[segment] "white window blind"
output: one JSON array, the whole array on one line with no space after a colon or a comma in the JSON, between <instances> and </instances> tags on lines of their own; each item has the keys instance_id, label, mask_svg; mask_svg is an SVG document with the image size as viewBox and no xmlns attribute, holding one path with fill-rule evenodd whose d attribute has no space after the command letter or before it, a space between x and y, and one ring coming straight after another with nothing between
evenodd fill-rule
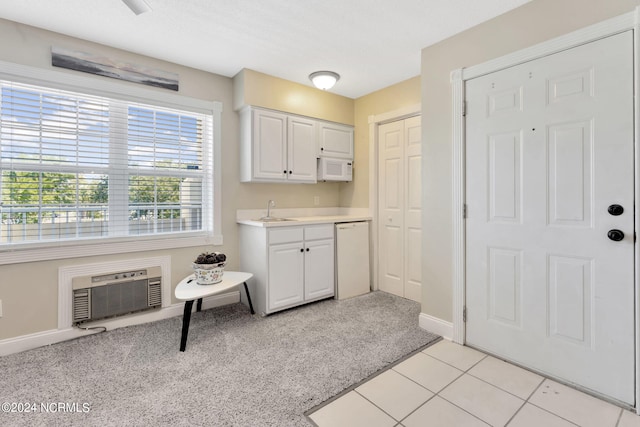
<instances>
[{"instance_id":1,"label":"white window blind","mask_svg":"<svg viewBox=\"0 0 640 427\"><path fill-rule=\"evenodd\" d=\"M194 235L211 234L213 226L212 186L213 119L211 115L132 102L0 80L0 247L58 241L168 235Z\"/></svg>"}]
</instances>

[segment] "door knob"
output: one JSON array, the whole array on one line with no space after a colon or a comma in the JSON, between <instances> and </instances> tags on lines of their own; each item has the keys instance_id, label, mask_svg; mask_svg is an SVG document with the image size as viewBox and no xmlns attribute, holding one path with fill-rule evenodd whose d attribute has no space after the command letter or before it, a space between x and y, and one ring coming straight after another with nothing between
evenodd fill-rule
<instances>
[{"instance_id":1,"label":"door knob","mask_svg":"<svg viewBox=\"0 0 640 427\"><path fill-rule=\"evenodd\" d=\"M612 215L613 216L617 216L621 215L624 211L624 209L621 205L617 204L613 204L608 207L608 213Z\"/></svg>"},{"instance_id":2,"label":"door knob","mask_svg":"<svg viewBox=\"0 0 640 427\"><path fill-rule=\"evenodd\" d=\"M624 234L621 230L615 229L611 229L607 234L608 238L613 241L620 241L624 239Z\"/></svg>"}]
</instances>

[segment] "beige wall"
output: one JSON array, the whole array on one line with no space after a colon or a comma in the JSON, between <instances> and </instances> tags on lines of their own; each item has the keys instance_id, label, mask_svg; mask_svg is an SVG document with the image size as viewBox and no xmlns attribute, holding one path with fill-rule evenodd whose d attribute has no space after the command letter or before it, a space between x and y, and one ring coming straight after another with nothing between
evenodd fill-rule
<instances>
[{"instance_id":1,"label":"beige wall","mask_svg":"<svg viewBox=\"0 0 640 427\"><path fill-rule=\"evenodd\" d=\"M451 131L451 95L449 77L452 70L477 64L533 45L618 15L630 12L640 4L639 0L535 0L523 6L437 44L423 49L422 54L423 170L423 286L422 312L447 321L452 321L452 215L451 180L452 166Z\"/></svg>"},{"instance_id":2,"label":"beige wall","mask_svg":"<svg viewBox=\"0 0 640 427\"><path fill-rule=\"evenodd\" d=\"M354 113L354 100L345 97L311 87L247 69L243 69L233 79L233 107L236 111L246 105L256 106L352 125ZM314 207L314 197L319 197L321 207L340 206L340 183L330 182L311 185L295 185L243 183L236 185L235 191L237 195L236 209L246 209L255 207L256 199L259 198L258 207L265 207L269 199L275 200L278 207Z\"/></svg>"},{"instance_id":3,"label":"beige wall","mask_svg":"<svg viewBox=\"0 0 640 427\"><path fill-rule=\"evenodd\" d=\"M369 137L369 117L378 115L415 105L420 103L420 75L372 93L356 99L354 108L355 116L354 157L354 181L341 184L340 195L340 206L363 208L369 207Z\"/></svg>"},{"instance_id":4,"label":"beige wall","mask_svg":"<svg viewBox=\"0 0 640 427\"><path fill-rule=\"evenodd\" d=\"M229 78L146 57L0 19L0 60L47 69L51 68L50 50L52 45L104 55L127 62L152 67L180 74L180 95L202 99L222 102L222 229L224 245L215 249L228 255L228 269L238 268L237 226L235 222L236 209L264 208L269 199L275 199L279 207L313 207L313 196L320 196L320 206L338 206L340 187L339 183L325 183L314 185L241 184L239 180L238 117L233 108L233 80ZM0 319L0 340L57 328L57 287L58 267L65 266L150 256L171 255L172 280L174 284L190 272L190 264L194 255L205 249L212 250L212 247L194 247L174 250L118 254L102 257L90 257L12 265L0 265L0 297L3 307L3 315ZM353 120L352 104L349 112L349 99L340 100L344 115L325 117L348 123ZM302 104L309 93L299 92ZM280 94L287 94L286 87L279 85ZM330 102L323 109L332 110ZM75 73L67 70L56 69L64 72Z\"/></svg>"},{"instance_id":5,"label":"beige wall","mask_svg":"<svg viewBox=\"0 0 640 427\"><path fill-rule=\"evenodd\" d=\"M242 106L250 105L282 111L335 122L353 125L354 109L354 103L353 99L338 95L328 91L323 91L308 85L304 85L279 78L248 69L244 69L234 77L234 109L239 110Z\"/></svg>"}]
</instances>

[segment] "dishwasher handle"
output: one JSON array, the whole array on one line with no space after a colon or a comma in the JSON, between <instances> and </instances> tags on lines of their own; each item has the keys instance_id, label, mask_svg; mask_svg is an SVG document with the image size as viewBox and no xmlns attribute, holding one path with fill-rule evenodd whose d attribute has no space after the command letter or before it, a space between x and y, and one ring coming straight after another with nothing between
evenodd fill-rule
<instances>
[{"instance_id":1,"label":"dishwasher handle","mask_svg":"<svg viewBox=\"0 0 640 427\"><path fill-rule=\"evenodd\" d=\"M349 229L354 228L359 225L362 224L366 223L366 221L353 221L355 222L341 223L337 223L336 226L337 229Z\"/></svg>"}]
</instances>

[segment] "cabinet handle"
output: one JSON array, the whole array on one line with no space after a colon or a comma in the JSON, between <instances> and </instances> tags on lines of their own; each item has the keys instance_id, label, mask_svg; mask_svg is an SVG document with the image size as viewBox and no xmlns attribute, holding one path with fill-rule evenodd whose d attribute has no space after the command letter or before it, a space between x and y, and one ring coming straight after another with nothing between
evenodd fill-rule
<instances>
[{"instance_id":1,"label":"cabinet handle","mask_svg":"<svg viewBox=\"0 0 640 427\"><path fill-rule=\"evenodd\" d=\"M320 150L323 151L324 150L324 146L323 148L322 146Z\"/></svg>"},{"instance_id":2,"label":"cabinet handle","mask_svg":"<svg viewBox=\"0 0 640 427\"><path fill-rule=\"evenodd\" d=\"M290 169L289 174L292 174L292 171Z\"/></svg>"},{"instance_id":3,"label":"cabinet handle","mask_svg":"<svg viewBox=\"0 0 640 427\"><path fill-rule=\"evenodd\" d=\"M301 247L300 252L304 252L304 249L302 248Z\"/></svg>"},{"instance_id":4,"label":"cabinet handle","mask_svg":"<svg viewBox=\"0 0 640 427\"><path fill-rule=\"evenodd\" d=\"M287 174L287 170L284 170L283 173L286 174Z\"/></svg>"},{"instance_id":5,"label":"cabinet handle","mask_svg":"<svg viewBox=\"0 0 640 427\"><path fill-rule=\"evenodd\" d=\"M306 251L308 252L311 250L308 248L306 248Z\"/></svg>"}]
</instances>

